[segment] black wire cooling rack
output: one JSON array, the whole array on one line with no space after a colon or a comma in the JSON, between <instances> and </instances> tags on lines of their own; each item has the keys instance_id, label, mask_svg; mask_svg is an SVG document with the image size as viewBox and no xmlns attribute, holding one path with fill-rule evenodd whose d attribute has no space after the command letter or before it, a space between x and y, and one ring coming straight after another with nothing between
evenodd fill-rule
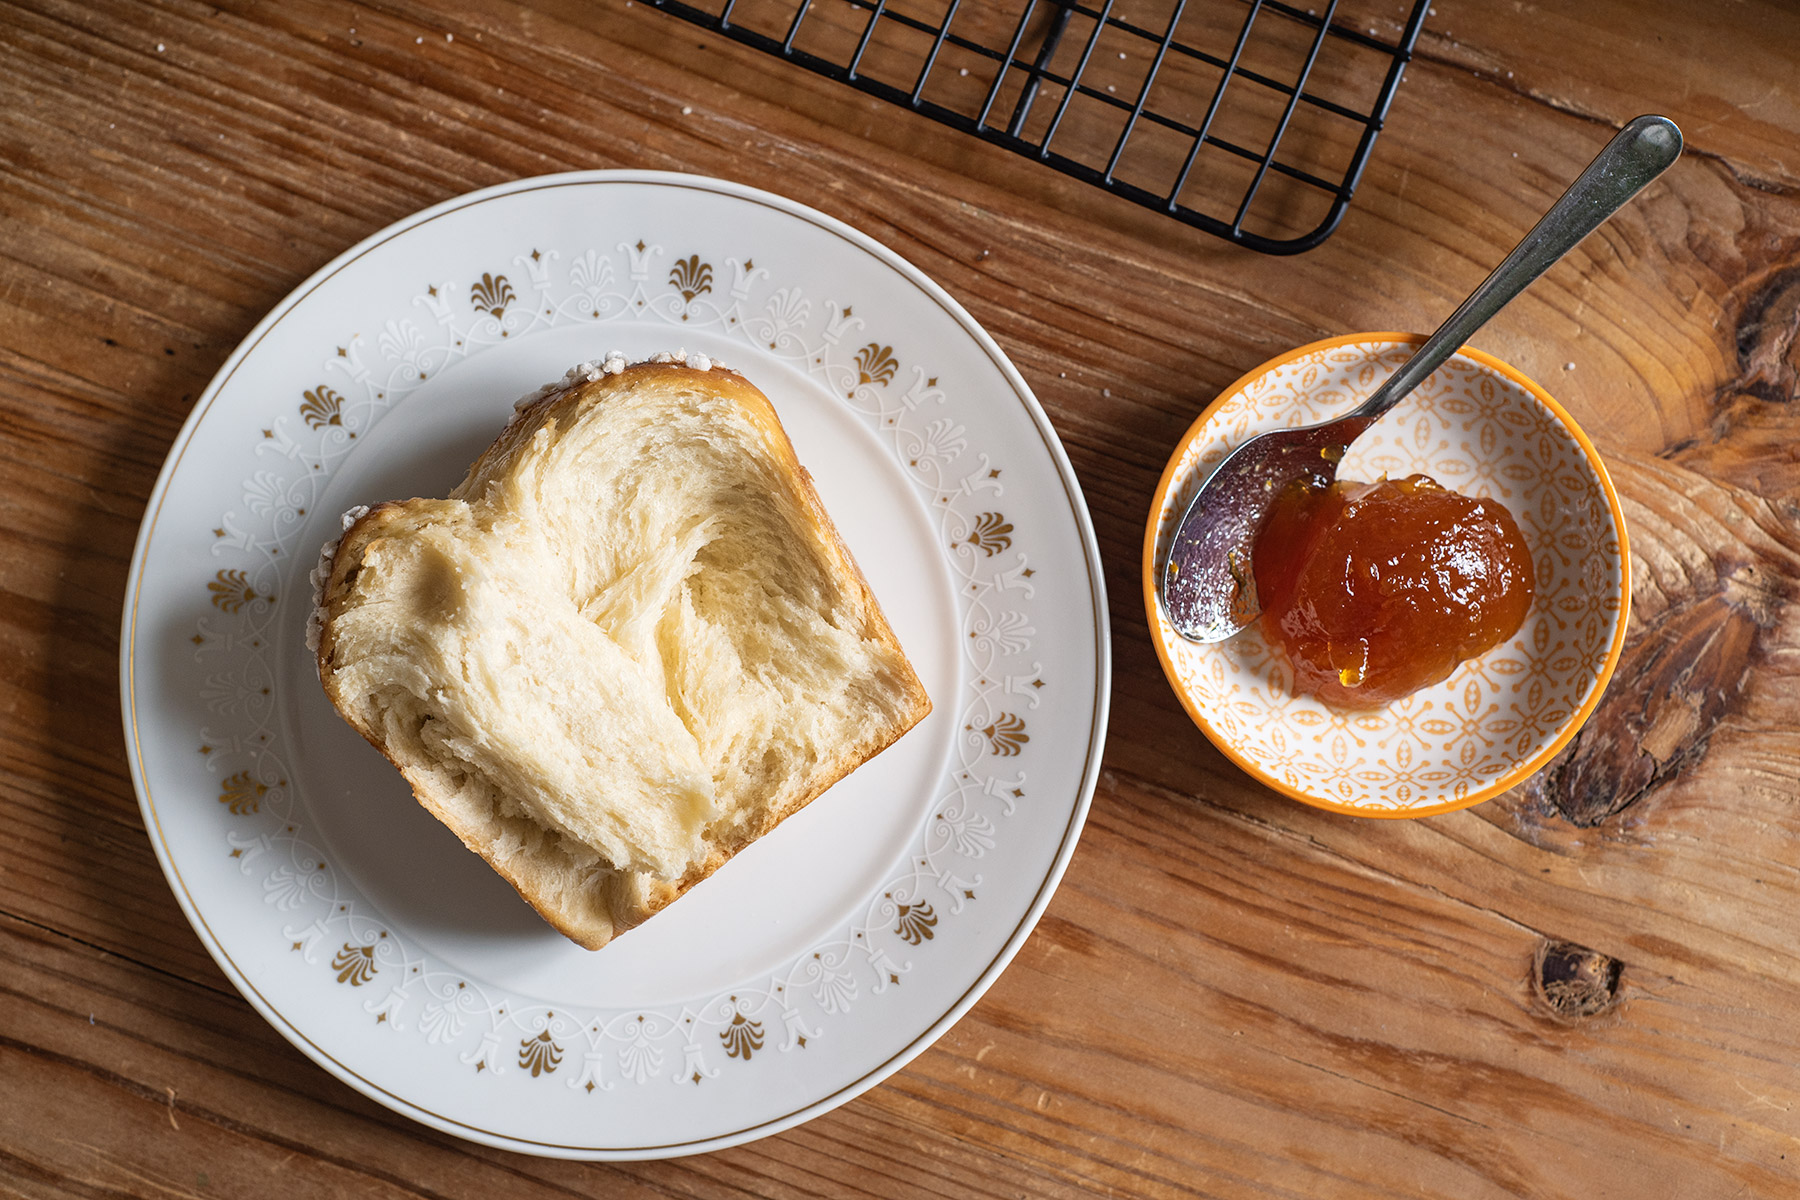
<instances>
[{"instance_id":1,"label":"black wire cooling rack","mask_svg":"<svg viewBox=\"0 0 1800 1200\"><path fill-rule=\"evenodd\" d=\"M1272 254L1295 254L1320 244L1338 224L1351 200L1432 0L1321 0L1312 8L1264 0L872 0L649 0L664 11L909 109L1246 247Z\"/></svg>"}]
</instances>

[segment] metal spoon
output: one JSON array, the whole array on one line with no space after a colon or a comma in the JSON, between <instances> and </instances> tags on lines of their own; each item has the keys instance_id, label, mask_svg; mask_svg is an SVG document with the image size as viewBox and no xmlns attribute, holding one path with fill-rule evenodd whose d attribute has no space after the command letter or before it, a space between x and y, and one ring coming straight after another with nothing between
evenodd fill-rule
<instances>
[{"instance_id":1,"label":"metal spoon","mask_svg":"<svg viewBox=\"0 0 1800 1200\"><path fill-rule=\"evenodd\" d=\"M1171 541L1158 588L1172 627L1185 638L1202 643L1225 640L1255 619L1260 610L1250 567L1251 543L1273 499L1290 481L1309 476L1324 484L1335 478L1337 463L1350 443L1458 350L1478 328L1676 160L1683 145L1679 129L1666 117L1647 115L1636 118L1617 134L1510 254L1393 376L1363 403L1343 416L1317 425L1262 434L1245 443L1223 461L1194 498Z\"/></svg>"}]
</instances>

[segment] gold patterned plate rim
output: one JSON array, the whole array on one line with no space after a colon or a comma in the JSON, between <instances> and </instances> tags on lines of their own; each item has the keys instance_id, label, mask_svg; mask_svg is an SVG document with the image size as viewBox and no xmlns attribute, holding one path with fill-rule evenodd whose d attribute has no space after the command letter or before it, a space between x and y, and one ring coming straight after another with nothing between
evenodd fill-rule
<instances>
[{"instance_id":1,"label":"gold patterned plate rim","mask_svg":"<svg viewBox=\"0 0 1800 1200\"><path fill-rule=\"evenodd\" d=\"M1110 693L1110 642L1097 542L1068 458L1031 390L989 335L932 280L868 236L792 200L722 180L660 172L598 170L516 181L446 201L380 231L330 262L276 306L225 362L176 437L140 527L122 620L121 689L132 776L154 850L184 914L232 982L280 1033L337 1077L392 1109L461 1137L526 1153L590 1159L656 1158L718 1149L781 1131L841 1104L903 1067L970 1008L1022 946L1068 866L1098 778ZM681 1003L567 1011L442 961L365 897L306 825L313 815L284 759L283 660L305 545L335 473L414 389L483 353L488 363L577 327L677 343L682 333L731 346L730 366L758 360L802 375L879 443L915 497L950 583L959 692L948 700L954 749L893 869L813 952L756 979L725 979ZM494 262L466 262L460 282L397 281L382 274L449 228ZM699 214L766 240L745 255L695 251L679 224ZM323 301L352 285L393 319L338 331ZM192 701L199 728L182 727L157 701L173 689ZM569 242L532 244L519 223L535 215ZM242 475L217 450L230 435L248 439ZM617 239L619 212L638 214L649 233ZM171 649L170 612L197 613ZM605 1113L638 1119L629 1136L608 1131ZM295 347L316 344L320 367L295 366ZM448 1099L423 1085L453 1078Z\"/></svg>"},{"instance_id":2,"label":"gold patterned plate rim","mask_svg":"<svg viewBox=\"0 0 1800 1200\"><path fill-rule=\"evenodd\" d=\"M1177 638L1163 613L1156 585L1159 541L1174 491L1192 482L1193 465L1188 462L1197 441L1207 434L1215 416L1259 381L1291 363L1345 349L1371 350L1422 344L1425 336L1404 332L1366 332L1338 336L1304 344L1260 364L1223 389L1190 425L1173 449L1151 500L1142 549L1140 583L1154 647L1165 675L1183 707L1202 733L1232 762L1257 781L1290 798L1317 808L1352 816L1407 819L1456 811L1484 802L1525 781L1552 760L1573 739L1598 704L1618 663L1625 638L1630 590L1629 545L1622 505L1597 449L1572 416L1546 390L1511 364L1465 345L1451 361L1462 360L1505 381L1529 397L1576 447L1580 465L1605 503L1605 517L1616 534L1617 551L1606 564L1616 592L1603 598L1615 614L1590 686L1553 735L1507 763L1497 775L1442 802L1399 807L1346 802L1269 771L1222 730L1185 685L1170 652Z\"/></svg>"}]
</instances>

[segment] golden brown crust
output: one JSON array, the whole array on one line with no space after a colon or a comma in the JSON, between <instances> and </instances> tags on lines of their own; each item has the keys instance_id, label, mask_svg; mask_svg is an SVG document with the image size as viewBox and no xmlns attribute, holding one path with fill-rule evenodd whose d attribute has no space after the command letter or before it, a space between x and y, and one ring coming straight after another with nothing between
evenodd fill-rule
<instances>
[{"instance_id":1,"label":"golden brown crust","mask_svg":"<svg viewBox=\"0 0 1800 1200\"><path fill-rule=\"evenodd\" d=\"M495 442L480 455L448 501L414 500L376 504L346 531L333 558L321 599L322 625L317 664L326 693L350 725L396 766L411 786L419 802L509 882L552 926L586 948L597 949L667 906L867 760L890 745L928 714L932 704L909 664L866 579L832 523L768 399L742 376L719 367L703 372L678 364L647 363L545 396L523 407ZM855 742L813 772L804 789L748 827L726 831L720 841L710 834L707 856L673 883L638 873L598 868L593 888L601 910L578 914L543 894L503 849L494 822L487 828L465 816L428 773L398 759L339 692L334 669L335 620L343 611L366 553L384 537L417 520L421 510L472 500L539 431L572 419L586 405L602 403L614 389L634 386L662 375L679 375L733 401L763 434L815 537L833 559L834 573L855 588L864 614L864 637L882 645L906 668L901 684L906 693L905 718Z\"/></svg>"}]
</instances>

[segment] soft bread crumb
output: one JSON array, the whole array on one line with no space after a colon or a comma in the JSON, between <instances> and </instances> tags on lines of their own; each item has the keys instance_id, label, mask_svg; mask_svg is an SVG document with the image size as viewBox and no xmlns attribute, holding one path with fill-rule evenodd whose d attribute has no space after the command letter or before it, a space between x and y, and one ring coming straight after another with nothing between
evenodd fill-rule
<instances>
[{"instance_id":1,"label":"soft bread crumb","mask_svg":"<svg viewBox=\"0 0 1800 1200\"><path fill-rule=\"evenodd\" d=\"M836 536L766 399L737 374L690 364L685 352L629 368L619 354L579 366L521 410L449 498L380 505L357 521L331 559L318 657L325 688L347 720L401 767L422 803L486 858L561 930L590 948L645 919L916 723L931 707L870 592Z\"/></svg>"}]
</instances>

